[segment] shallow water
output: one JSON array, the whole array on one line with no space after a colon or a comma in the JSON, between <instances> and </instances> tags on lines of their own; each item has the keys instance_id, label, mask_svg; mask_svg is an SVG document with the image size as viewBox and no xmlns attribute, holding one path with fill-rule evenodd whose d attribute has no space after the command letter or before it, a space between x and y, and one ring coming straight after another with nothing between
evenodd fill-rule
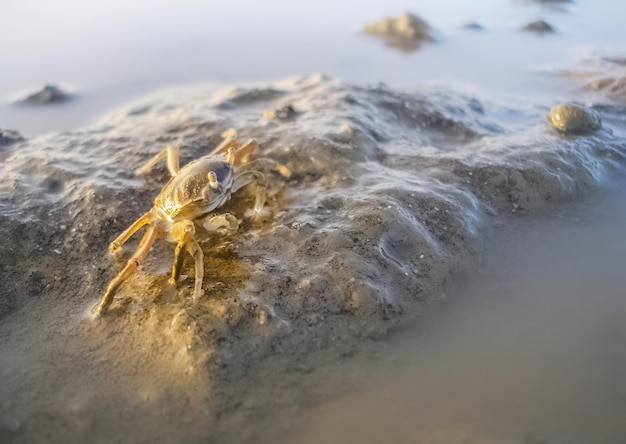
<instances>
[{"instance_id":1,"label":"shallow water","mask_svg":"<svg viewBox=\"0 0 626 444\"><path fill-rule=\"evenodd\" d=\"M579 79L557 76L557 68L577 70L579 57L597 46L606 51L621 41L620 7L609 2L568 4L565 11L527 3L484 1L479 7L461 2L422 3L415 9L435 26L439 42L412 54L399 53L358 32L364 23L405 8L402 2L338 8L336 2L276 3L221 5L126 2L124 15L107 4L63 8L42 2L27 15L18 1L7 4L12 42L0 38L6 68L0 94L8 96L52 77L75 87L76 99L65 105L43 108L8 105L0 108L0 125L17 127L26 136L55 131L13 142L0 139L0 277L0 382L0 440L11 442L271 442L287 436L307 440L305 423L313 436L350 426L352 420L333 411L368 413L351 407L379 399L358 383L379 384L402 411L389 414L377 406L389 429L371 430L399 440L417 433L434 442L490 440L562 441L590 437L602 426L608 444L623 436L614 418L622 414L620 401L599 392L599 373L621 374L620 345L614 361L580 325L603 318L622 335L612 316L624 308L609 287L592 303L577 291L620 274L606 276L622 259L617 250L610 268L581 263L536 271L534 257L577 257L565 247L585 242L599 256L615 245L596 234L619 232L620 215L602 209L607 225L585 225L578 234L563 208L579 200L581 218L590 197L616 180L626 162L622 106L595 92L585 92ZM154 247L142 268L123 285L107 317L92 321L88 312L125 259L106 254L108 242L150 207L169 174L161 167L140 178L132 172L168 143L180 144L183 164L210 151L229 126L259 141L263 155L288 165L292 178L272 177L264 216L250 220L251 190L243 190L222 208L241 219L236 236L200 234L205 254L205 297L195 306L189 301L193 270L188 262L177 288L166 284L174 247L164 242ZM562 136L546 126L547 111L558 100L589 100L604 118L604 129L583 137ZM442 306L443 289L453 276L478 269L485 259L485 281L471 282ZM542 37L521 33L518 28L538 15L552 21L560 33ZM532 218L564 216L552 237L550 219L535 222L546 234L518 238ZM597 412L602 418L585 429L559 425ZM521 229L500 234L501 248L487 241L493 230L511 224ZM273 118L263 112L291 104L295 115ZM454 395L440 397L441 385L457 390L463 401L450 408ZM459 27L467 21L480 21L488 30L477 34ZM413 373L429 385L413 397ZM452 366L467 370L467 378L439 372ZM33 41L33 29L51 31L46 42ZM548 335L556 324L575 341ZM401 413L424 408L423 423ZM560 362L581 371L560 378ZM571 407L583 396L593 411ZM535 256L506 256L519 249L534 251ZM502 414L497 427L482 417ZM158 88L157 92L127 102L132 96ZM524 353L508 353L515 339ZM611 362L597 370L592 358ZM397 335L417 323L419 332ZM550 298L538 298L541 282ZM486 387L499 389L493 396L483 395ZM559 410L553 423L542 419ZM425 425L415 432L406 423ZM331 75L301 75L310 70ZM380 366L366 358L380 356Z\"/></svg>"},{"instance_id":2,"label":"shallow water","mask_svg":"<svg viewBox=\"0 0 626 444\"><path fill-rule=\"evenodd\" d=\"M299 420L302 429L282 441L294 443L332 442L357 443L397 442L461 444L484 443L596 443L617 444L626 441L626 308L624 264L626 260L626 220L624 182L619 188L581 213L580 208L558 218L543 219L501 230L491 241L485 265L477 273L455 282L448 291L448 299L439 310L421 321L419 328L404 333L390 341L388 353L374 362L365 361L350 394L311 410Z\"/></svg>"}]
</instances>

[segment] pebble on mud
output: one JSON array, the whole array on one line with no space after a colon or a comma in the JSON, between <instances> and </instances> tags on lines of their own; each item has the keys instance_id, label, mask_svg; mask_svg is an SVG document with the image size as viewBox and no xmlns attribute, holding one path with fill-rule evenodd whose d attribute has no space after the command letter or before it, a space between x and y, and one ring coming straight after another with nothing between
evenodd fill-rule
<instances>
[{"instance_id":1,"label":"pebble on mud","mask_svg":"<svg viewBox=\"0 0 626 444\"><path fill-rule=\"evenodd\" d=\"M44 105L47 104L62 103L68 101L71 97L69 94L63 91L55 85L46 84L43 89L28 96L24 99L20 101L24 103Z\"/></svg>"},{"instance_id":2,"label":"pebble on mud","mask_svg":"<svg viewBox=\"0 0 626 444\"><path fill-rule=\"evenodd\" d=\"M600 129L602 125L600 116L596 111L573 104L561 104L551 108L548 118L549 124L558 131L569 134L587 134Z\"/></svg>"},{"instance_id":3,"label":"pebble on mud","mask_svg":"<svg viewBox=\"0 0 626 444\"><path fill-rule=\"evenodd\" d=\"M263 111L263 117L267 119L275 119L284 120L291 119L295 117L297 113L294 108L291 104L287 104L283 106L278 108L273 108Z\"/></svg>"},{"instance_id":4,"label":"pebble on mud","mask_svg":"<svg viewBox=\"0 0 626 444\"><path fill-rule=\"evenodd\" d=\"M406 12L397 17L388 17L378 21L366 25L364 31L368 34L380 37L384 40L387 45L401 50L407 52L411 52L420 48L423 43L435 42L435 40L431 33L431 27L426 21L419 17L410 13Z\"/></svg>"},{"instance_id":5,"label":"pebble on mud","mask_svg":"<svg viewBox=\"0 0 626 444\"><path fill-rule=\"evenodd\" d=\"M523 31L534 32L540 34L554 33L555 31L553 27L548 23L542 20L531 22L526 25L522 28Z\"/></svg>"}]
</instances>

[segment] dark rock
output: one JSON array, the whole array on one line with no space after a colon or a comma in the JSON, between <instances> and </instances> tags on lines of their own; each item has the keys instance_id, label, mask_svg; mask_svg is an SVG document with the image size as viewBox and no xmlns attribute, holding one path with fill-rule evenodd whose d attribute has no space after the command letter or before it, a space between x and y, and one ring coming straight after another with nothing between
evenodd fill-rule
<instances>
[{"instance_id":1,"label":"dark rock","mask_svg":"<svg viewBox=\"0 0 626 444\"><path fill-rule=\"evenodd\" d=\"M24 103L35 104L45 104L62 103L68 101L71 97L71 96L57 87L56 85L48 84L41 90L26 97L23 101Z\"/></svg>"}]
</instances>

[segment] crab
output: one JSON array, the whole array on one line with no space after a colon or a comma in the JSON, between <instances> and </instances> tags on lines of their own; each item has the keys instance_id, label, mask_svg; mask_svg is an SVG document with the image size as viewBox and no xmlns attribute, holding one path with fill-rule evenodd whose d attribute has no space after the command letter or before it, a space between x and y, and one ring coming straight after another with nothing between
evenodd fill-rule
<instances>
[{"instance_id":1,"label":"crab","mask_svg":"<svg viewBox=\"0 0 626 444\"><path fill-rule=\"evenodd\" d=\"M230 213L215 214L217 210L228 201L233 193L253 182L257 183L253 215L259 215L264 208L267 182L266 175L273 170L288 179L290 171L284 166L268 158L249 160L251 153L259 147L253 138L242 145L237 144L235 131L231 129L222 134L224 140L210 153L179 168L179 147L170 145L156 155L143 166L136 170L136 174L142 174L151 170L153 166L163 159L167 160L167 167L172 177L155 199L153 207L134 222L114 240L109 245L109 253L120 253L123 244L144 226L148 227L137 248L124 267L108 286L100 302L94 309L94 317L106 313L121 285L137 270L155 241L160 238L176 244L171 275L168 283L175 285L179 279L185 251L195 259L195 282L192 302L197 302L201 296L204 273L204 254L195 237L196 229L199 225L209 232L224 231L232 233L238 229L238 219Z\"/></svg>"}]
</instances>

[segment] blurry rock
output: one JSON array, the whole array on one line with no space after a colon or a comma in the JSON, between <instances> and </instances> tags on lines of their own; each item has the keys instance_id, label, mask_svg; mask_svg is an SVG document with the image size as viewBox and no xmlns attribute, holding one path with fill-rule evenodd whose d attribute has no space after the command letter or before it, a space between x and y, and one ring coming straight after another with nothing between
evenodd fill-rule
<instances>
[{"instance_id":1,"label":"blurry rock","mask_svg":"<svg viewBox=\"0 0 626 444\"><path fill-rule=\"evenodd\" d=\"M395 18L389 17L373 23L367 24L364 29L366 33L380 37L384 40L387 45L401 50L407 52L418 50L423 43L434 42L435 40L431 34L431 28L429 24L419 17L407 12L406 12Z\"/></svg>"},{"instance_id":2,"label":"blurry rock","mask_svg":"<svg viewBox=\"0 0 626 444\"><path fill-rule=\"evenodd\" d=\"M574 104L561 104L551 108L548 118L549 123L556 129L561 132L569 134L587 134L595 131L601 128L601 119L598 113L593 110Z\"/></svg>"},{"instance_id":3,"label":"blurry rock","mask_svg":"<svg viewBox=\"0 0 626 444\"><path fill-rule=\"evenodd\" d=\"M41 90L26 97L23 101L24 103L37 104L45 104L60 103L65 102L70 99L71 96L57 87L56 85L48 84Z\"/></svg>"},{"instance_id":4,"label":"blurry rock","mask_svg":"<svg viewBox=\"0 0 626 444\"><path fill-rule=\"evenodd\" d=\"M273 119L286 120L294 118L297 114L295 110L291 104L287 104L279 108L273 108L263 111L263 117L269 119Z\"/></svg>"},{"instance_id":5,"label":"blurry rock","mask_svg":"<svg viewBox=\"0 0 626 444\"><path fill-rule=\"evenodd\" d=\"M24 139L17 131L13 130L6 130L0 129L0 147L8 145L24 140Z\"/></svg>"},{"instance_id":6,"label":"blurry rock","mask_svg":"<svg viewBox=\"0 0 626 444\"><path fill-rule=\"evenodd\" d=\"M562 72L563 75L573 77L581 81L586 88L590 90L604 93L609 101L626 102L626 58L619 56L599 56L583 62L584 67L576 70Z\"/></svg>"},{"instance_id":7,"label":"blurry rock","mask_svg":"<svg viewBox=\"0 0 626 444\"><path fill-rule=\"evenodd\" d=\"M539 34L554 33L555 31L553 27L548 23L542 20L531 22L524 26L522 30L530 32L534 32Z\"/></svg>"},{"instance_id":8,"label":"blurry rock","mask_svg":"<svg viewBox=\"0 0 626 444\"><path fill-rule=\"evenodd\" d=\"M463 28L469 30L473 30L478 31L486 29L480 24L475 22L471 22L463 25Z\"/></svg>"},{"instance_id":9,"label":"blurry rock","mask_svg":"<svg viewBox=\"0 0 626 444\"><path fill-rule=\"evenodd\" d=\"M603 57L602 60L606 62L617 66L626 67L626 57L616 56L612 57Z\"/></svg>"}]
</instances>

